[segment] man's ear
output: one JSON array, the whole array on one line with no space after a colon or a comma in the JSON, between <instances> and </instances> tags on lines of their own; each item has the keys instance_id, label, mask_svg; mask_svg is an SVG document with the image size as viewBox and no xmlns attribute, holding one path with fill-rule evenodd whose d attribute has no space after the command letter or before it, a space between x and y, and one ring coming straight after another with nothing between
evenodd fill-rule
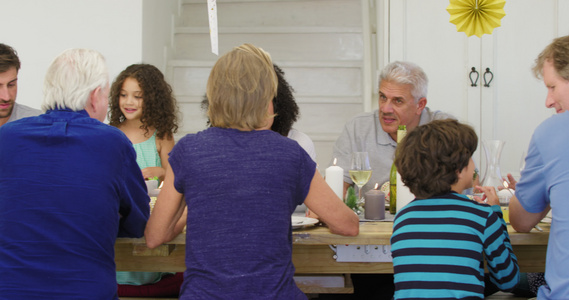
<instances>
[{"instance_id":1,"label":"man's ear","mask_svg":"<svg viewBox=\"0 0 569 300\"><path fill-rule=\"evenodd\" d=\"M96 89L92 91L90 95L91 101L90 101L95 108L97 108L98 105L101 100L101 96L100 98L99 96L101 92L101 88L99 87L96 88Z\"/></svg>"},{"instance_id":2,"label":"man's ear","mask_svg":"<svg viewBox=\"0 0 569 300\"><path fill-rule=\"evenodd\" d=\"M98 96L101 91L101 87L98 87L92 91L91 92L88 99L85 109L91 117L94 117L98 113L99 107L98 107L100 99Z\"/></svg>"},{"instance_id":3,"label":"man's ear","mask_svg":"<svg viewBox=\"0 0 569 300\"><path fill-rule=\"evenodd\" d=\"M420 115L425 107L426 107L427 101L426 97L421 97L417 102L417 115Z\"/></svg>"}]
</instances>

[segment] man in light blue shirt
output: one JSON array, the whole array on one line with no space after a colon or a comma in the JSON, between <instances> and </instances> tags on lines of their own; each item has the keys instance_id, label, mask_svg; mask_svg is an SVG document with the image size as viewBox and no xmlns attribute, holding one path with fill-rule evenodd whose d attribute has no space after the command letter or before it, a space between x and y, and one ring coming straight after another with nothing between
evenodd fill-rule
<instances>
[{"instance_id":1,"label":"man in light blue shirt","mask_svg":"<svg viewBox=\"0 0 569 300\"><path fill-rule=\"evenodd\" d=\"M569 35L555 39L538 57L533 71L538 78L542 78L548 90L546 101L546 107L555 109L558 114L546 120L535 130L530 143L525 167L521 174L521 179L516 186L516 196L510 200L510 221L515 230L521 232L529 232L552 209L553 215L547 251L545 276L546 284L540 287L538 294L538 299L569 299L569 242L569 203L567 199L569 192L569 157L566 152L569 147L569 111L569 44Z\"/></svg>"}]
</instances>

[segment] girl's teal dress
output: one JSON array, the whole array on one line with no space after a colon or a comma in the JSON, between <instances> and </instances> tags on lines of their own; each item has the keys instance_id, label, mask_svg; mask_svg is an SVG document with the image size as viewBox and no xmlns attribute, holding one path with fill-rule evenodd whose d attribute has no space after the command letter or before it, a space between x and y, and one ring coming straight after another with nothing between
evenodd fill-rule
<instances>
[{"instance_id":1,"label":"girl's teal dress","mask_svg":"<svg viewBox=\"0 0 569 300\"><path fill-rule=\"evenodd\" d=\"M156 145L156 131L148 140L133 145L137 156L136 160L141 170L148 167L161 167L161 161ZM173 274L175 273L152 272L126 272L120 271L116 272L117 284L140 285L156 283L164 276L168 274Z\"/></svg>"}]
</instances>

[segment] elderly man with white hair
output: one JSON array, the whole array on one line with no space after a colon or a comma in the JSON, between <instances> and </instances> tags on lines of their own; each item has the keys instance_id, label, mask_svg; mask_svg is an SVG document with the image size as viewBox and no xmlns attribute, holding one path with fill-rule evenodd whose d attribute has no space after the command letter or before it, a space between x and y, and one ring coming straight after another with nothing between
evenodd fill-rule
<instances>
[{"instance_id":1,"label":"elderly man with white hair","mask_svg":"<svg viewBox=\"0 0 569 300\"><path fill-rule=\"evenodd\" d=\"M45 77L43 109L47 113L34 117L26 118L7 123L0 128L0 186L0 267L0 293L2 299L118 299L114 257L114 244L117 236L142 237L149 214L149 201L144 180L135 159L135 151L127 137L119 130L103 123L107 111L109 87L108 71L103 56L95 51L83 49L69 49L58 56L50 66Z\"/></svg>"}]
</instances>

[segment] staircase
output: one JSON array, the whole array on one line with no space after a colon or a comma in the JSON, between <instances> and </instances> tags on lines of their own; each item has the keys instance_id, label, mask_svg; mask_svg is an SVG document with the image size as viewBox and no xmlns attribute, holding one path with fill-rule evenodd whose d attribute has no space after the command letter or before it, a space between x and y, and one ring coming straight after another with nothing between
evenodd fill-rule
<instances>
[{"instance_id":1,"label":"staircase","mask_svg":"<svg viewBox=\"0 0 569 300\"><path fill-rule=\"evenodd\" d=\"M220 55L243 43L251 43L262 48L271 54L274 63L282 68L288 81L295 90L295 96L301 112L300 120L293 127L309 135L315 144L320 172L327 167L332 157L332 148L345 123L357 113L371 110L374 81L371 71L373 64L371 55L372 51L369 15L369 0L217 0ZM180 11L175 21L173 58L168 61L167 76L173 87L183 115L183 125L176 138L205 129L205 112L199 107L205 93L207 77L218 56L211 53L206 0L180 0Z\"/></svg>"}]
</instances>

